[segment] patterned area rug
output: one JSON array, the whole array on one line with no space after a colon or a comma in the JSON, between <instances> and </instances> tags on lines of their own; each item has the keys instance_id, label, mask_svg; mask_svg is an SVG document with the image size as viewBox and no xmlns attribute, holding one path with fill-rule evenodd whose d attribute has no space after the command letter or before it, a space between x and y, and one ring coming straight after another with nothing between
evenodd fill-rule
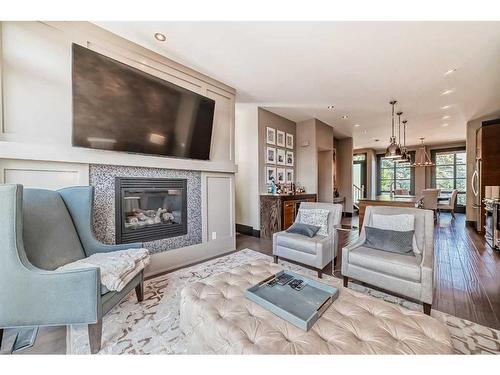
<instances>
[{"instance_id":1,"label":"patterned area rug","mask_svg":"<svg viewBox=\"0 0 500 375\"><path fill-rule=\"evenodd\" d=\"M182 354L186 351L184 338L179 328L179 315L180 293L185 285L258 259L272 260L271 257L249 249L245 249L236 253L222 257L145 281L145 297L143 303L137 304L135 293L132 293L103 318L103 327L102 348L99 354ZM500 332L484 326L437 311L433 310L431 315L441 321L449 328L455 350L459 354L500 354ZM75 325L68 328L67 343L67 354L90 354L86 325ZM348 286L355 290L413 310L421 311L421 305L352 283ZM307 275L315 276L316 272L281 260L280 265L287 269ZM324 275L323 278L329 278L341 285L341 280L332 276Z\"/></svg>"}]
</instances>

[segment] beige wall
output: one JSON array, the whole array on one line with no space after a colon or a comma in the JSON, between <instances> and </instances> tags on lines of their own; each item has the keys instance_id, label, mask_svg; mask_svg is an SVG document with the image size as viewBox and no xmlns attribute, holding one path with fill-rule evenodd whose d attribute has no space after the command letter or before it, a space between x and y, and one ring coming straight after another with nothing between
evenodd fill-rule
<instances>
[{"instance_id":1,"label":"beige wall","mask_svg":"<svg viewBox=\"0 0 500 375\"><path fill-rule=\"evenodd\" d=\"M339 139L335 139L336 156L337 164L337 177L336 179L340 196L345 196L345 204L344 211L351 213L353 212L352 185L352 173L353 139L349 137L350 138Z\"/></svg>"},{"instance_id":2,"label":"beige wall","mask_svg":"<svg viewBox=\"0 0 500 375\"><path fill-rule=\"evenodd\" d=\"M318 194L318 200L324 202L331 202L333 197L333 157L334 143L333 128L320 120L314 119L309 120L297 123L297 152L298 156L297 179L298 184L304 186L307 193L314 193Z\"/></svg>"},{"instance_id":3,"label":"beige wall","mask_svg":"<svg viewBox=\"0 0 500 375\"><path fill-rule=\"evenodd\" d=\"M315 118L297 123L296 134L297 145L296 149L297 156L296 181L299 186L303 186L308 193L317 193L317 157L316 134L316 123Z\"/></svg>"},{"instance_id":4,"label":"beige wall","mask_svg":"<svg viewBox=\"0 0 500 375\"><path fill-rule=\"evenodd\" d=\"M467 190L466 199L467 203L466 218L467 221L477 221L477 217L478 211L473 208L474 197L470 185L475 165L476 132L481 126L483 121L486 121L496 119L500 117L500 110L490 115L471 120L467 124L467 137L466 141L467 145Z\"/></svg>"},{"instance_id":5,"label":"beige wall","mask_svg":"<svg viewBox=\"0 0 500 375\"><path fill-rule=\"evenodd\" d=\"M333 151L332 150L328 151L318 151L318 201L321 202L331 203L333 200L333 195L334 191L333 186Z\"/></svg>"},{"instance_id":6,"label":"beige wall","mask_svg":"<svg viewBox=\"0 0 500 375\"><path fill-rule=\"evenodd\" d=\"M268 145L277 149L290 150L294 152L294 156L297 160L296 150L297 148L296 143L296 123L283 117L261 108L258 108L258 130L259 150L258 155L259 167L258 169L259 175L258 179L259 183L259 190L260 194L267 193L267 189L265 172L266 162L265 154L267 145L266 142L266 127L269 127L294 135L294 149L288 149L285 147L279 147L276 145ZM294 169L294 175L296 178L296 167L297 163L295 159L293 168L292 167L275 165L277 168Z\"/></svg>"},{"instance_id":7,"label":"beige wall","mask_svg":"<svg viewBox=\"0 0 500 375\"><path fill-rule=\"evenodd\" d=\"M147 273L160 272L231 251L235 249L234 173L236 169L234 151L234 116L235 90L224 84L104 30L88 22L0 22L0 70L2 87L0 101L2 116L0 130L0 182L21 183L30 186L53 188L77 184L88 184L88 164L110 164L131 166L194 170L202 171L201 178L202 189L203 243L192 247L155 254ZM201 161L78 148L72 147L71 133L72 123L71 99L71 43L78 44L185 88L214 99L216 103L210 161Z\"/></svg>"},{"instance_id":8,"label":"beige wall","mask_svg":"<svg viewBox=\"0 0 500 375\"><path fill-rule=\"evenodd\" d=\"M321 122L320 120L316 120L316 144L318 152L317 159L318 163L317 170L317 174L318 202L324 202L331 203L333 199L334 188L333 183L333 157L334 143L333 128L325 123Z\"/></svg>"},{"instance_id":9,"label":"beige wall","mask_svg":"<svg viewBox=\"0 0 500 375\"><path fill-rule=\"evenodd\" d=\"M321 121L316 119L316 146L319 152L320 151L333 150L334 146L334 141L333 128L327 124Z\"/></svg>"},{"instance_id":10,"label":"beige wall","mask_svg":"<svg viewBox=\"0 0 500 375\"><path fill-rule=\"evenodd\" d=\"M257 104L241 103L236 105L236 121L235 141L236 151L235 155L238 171L235 178L236 182L236 224L250 226L256 230L260 230L260 195L267 192L265 176L266 159L265 161L266 140L265 133L268 126L294 135L294 142L295 162L293 167L296 181L297 177L296 169L297 161L297 142L296 131L294 122L261 108ZM284 166L283 168L292 168Z\"/></svg>"},{"instance_id":11,"label":"beige wall","mask_svg":"<svg viewBox=\"0 0 500 375\"><path fill-rule=\"evenodd\" d=\"M235 156L238 167L238 171L235 176L236 190L236 223L250 226L257 230L260 226L259 199L259 160L258 156L259 151L258 120L258 107L253 104L236 104L235 119Z\"/></svg>"}]
</instances>

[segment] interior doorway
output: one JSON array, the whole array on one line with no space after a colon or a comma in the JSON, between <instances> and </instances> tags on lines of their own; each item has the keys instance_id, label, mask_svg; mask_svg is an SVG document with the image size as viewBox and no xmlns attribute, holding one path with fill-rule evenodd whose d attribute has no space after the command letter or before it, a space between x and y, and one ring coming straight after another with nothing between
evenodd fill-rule
<instances>
[{"instance_id":1,"label":"interior doorway","mask_svg":"<svg viewBox=\"0 0 500 375\"><path fill-rule=\"evenodd\" d=\"M353 154L353 171L352 175L353 181L353 201L355 205L358 202L360 198L366 198L367 196L366 188L367 184L367 153L362 153L358 154Z\"/></svg>"}]
</instances>

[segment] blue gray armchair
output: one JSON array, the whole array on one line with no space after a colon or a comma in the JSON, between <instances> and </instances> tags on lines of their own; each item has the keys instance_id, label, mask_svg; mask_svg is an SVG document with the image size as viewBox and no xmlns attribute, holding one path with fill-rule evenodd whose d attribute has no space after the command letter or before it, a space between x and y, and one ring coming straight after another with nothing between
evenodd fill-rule
<instances>
[{"instance_id":1,"label":"blue gray armchair","mask_svg":"<svg viewBox=\"0 0 500 375\"><path fill-rule=\"evenodd\" d=\"M58 267L96 253L142 247L140 243L120 245L104 245L95 240L91 227L93 191L92 187L75 187L54 191L39 189L23 189L22 185L0 185L0 339L4 328L13 327L57 325L88 324L91 353L100 351L102 328L102 317L125 297L134 287L139 303L143 298L143 274L142 270L121 292L112 292L101 286L99 268L94 268L66 271L55 271Z\"/></svg>"}]
</instances>

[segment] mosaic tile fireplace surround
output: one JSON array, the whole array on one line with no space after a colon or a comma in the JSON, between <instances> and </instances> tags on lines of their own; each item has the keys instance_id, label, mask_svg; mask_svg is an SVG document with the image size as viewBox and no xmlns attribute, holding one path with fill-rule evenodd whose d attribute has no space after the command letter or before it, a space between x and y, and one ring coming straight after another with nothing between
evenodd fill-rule
<instances>
[{"instance_id":1,"label":"mosaic tile fireplace surround","mask_svg":"<svg viewBox=\"0 0 500 375\"><path fill-rule=\"evenodd\" d=\"M201 196L201 173L197 171L191 171L151 168L114 166L108 165L90 165L90 183L94 188L94 212L93 221L96 237L101 241L109 244L135 242L144 242L144 246L154 253L165 251L201 243L202 239Z\"/></svg>"}]
</instances>

